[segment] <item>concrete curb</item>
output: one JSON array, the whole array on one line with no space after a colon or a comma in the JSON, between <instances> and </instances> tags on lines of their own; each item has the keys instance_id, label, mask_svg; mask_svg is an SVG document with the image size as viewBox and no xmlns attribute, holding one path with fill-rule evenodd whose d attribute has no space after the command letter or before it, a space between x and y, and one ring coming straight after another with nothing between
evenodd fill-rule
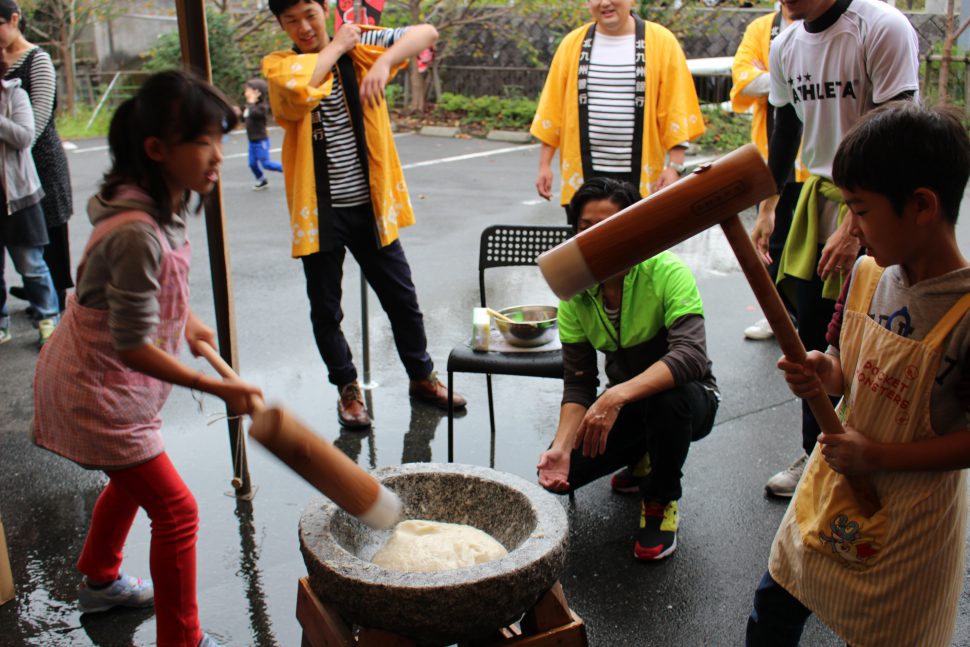
<instances>
[{"instance_id":1,"label":"concrete curb","mask_svg":"<svg viewBox=\"0 0 970 647\"><path fill-rule=\"evenodd\" d=\"M419 130L420 134L424 136L454 138L459 132L459 128L455 127L433 126L424 126Z\"/></svg>"},{"instance_id":2,"label":"concrete curb","mask_svg":"<svg viewBox=\"0 0 970 647\"><path fill-rule=\"evenodd\" d=\"M518 131L492 130L487 133L486 138L488 140L524 144L532 141L532 134L526 131Z\"/></svg>"}]
</instances>

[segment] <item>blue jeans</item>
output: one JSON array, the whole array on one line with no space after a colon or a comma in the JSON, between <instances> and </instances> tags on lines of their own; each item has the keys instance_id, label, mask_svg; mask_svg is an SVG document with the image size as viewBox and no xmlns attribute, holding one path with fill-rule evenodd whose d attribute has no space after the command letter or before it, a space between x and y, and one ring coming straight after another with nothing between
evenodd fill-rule
<instances>
[{"instance_id":1,"label":"blue jeans","mask_svg":"<svg viewBox=\"0 0 970 647\"><path fill-rule=\"evenodd\" d=\"M264 178L263 169L279 172L283 170L281 164L270 160L270 143L268 138L249 142L248 156L249 166L257 181L262 181Z\"/></svg>"},{"instance_id":2,"label":"blue jeans","mask_svg":"<svg viewBox=\"0 0 970 647\"><path fill-rule=\"evenodd\" d=\"M7 246L6 249L12 260L15 268L22 278L28 301L36 312L39 319L56 318L59 313L59 303L50 272L43 256L44 246ZM9 311L6 303L7 291L3 276L4 272L5 258L2 247L0 247L0 328L9 327Z\"/></svg>"},{"instance_id":3,"label":"blue jeans","mask_svg":"<svg viewBox=\"0 0 970 647\"><path fill-rule=\"evenodd\" d=\"M304 269L312 326L318 349L328 369L329 382L339 387L358 379L350 349L341 328L343 313L341 306L343 266L346 250L350 250L357 261L368 284L372 287L388 317L398 353L409 377L413 380L426 379L434 368L428 352L423 317L419 307L409 265L399 239L384 248L377 242L371 204L344 208L334 207L332 215L333 235L332 248L301 257Z\"/></svg>"}]
</instances>

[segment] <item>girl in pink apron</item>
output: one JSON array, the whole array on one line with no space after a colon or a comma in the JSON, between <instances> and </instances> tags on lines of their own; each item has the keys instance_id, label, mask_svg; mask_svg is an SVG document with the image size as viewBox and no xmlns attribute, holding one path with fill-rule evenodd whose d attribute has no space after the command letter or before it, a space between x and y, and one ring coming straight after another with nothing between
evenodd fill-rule
<instances>
[{"instance_id":1,"label":"girl in pink apron","mask_svg":"<svg viewBox=\"0 0 970 647\"><path fill-rule=\"evenodd\" d=\"M846 433L821 435L774 540L767 573L758 588L748 627L748 647L797 645L804 621L812 613L853 647L945 647L951 644L964 577L967 500L966 468L970 466L970 408L964 391L970 383L970 265L956 244L955 223L970 171L970 140L959 115L906 102L872 112L847 135L834 159L834 177L850 207L851 230L871 256L857 262L851 276L842 320L834 319L839 350L810 353L803 366L783 358L778 362L794 394L807 398L822 392L843 394L837 410ZM874 486L881 506L872 514L860 507L845 474L865 476Z\"/></svg>"},{"instance_id":2,"label":"girl in pink apron","mask_svg":"<svg viewBox=\"0 0 970 647\"><path fill-rule=\"evenodd\" d=\"M202 374L177 360L183 336L195 356L200 342L215 343L213 331L198 320L189 308L188 279L190 251L183 220L191 193L207 194L218 180L224 133L234 126L236 117L230 105L215 88L182 72L163 72L148 79L135 97L120 105L111 122L109 137L112 165L88 207L94 228L78 269L77 289L56 332L42 350L36 368L34 442L89 469L103 470L110 480L96 503L78 568L84 576L79 588L79 607L82 612L96 612L119 606L156 606L157 644L161 647L208 647L216 643L200 630L196 600L196 540L198 513L196 502L164 451L159 413L174 384L217 395L239 414L252 410L248 397L260 391L238 380L225 381ZM150 565L153 581L127 577L120 570L126 537L139 507L144 508L152 523Z\"/></svg>"}]
</instances>

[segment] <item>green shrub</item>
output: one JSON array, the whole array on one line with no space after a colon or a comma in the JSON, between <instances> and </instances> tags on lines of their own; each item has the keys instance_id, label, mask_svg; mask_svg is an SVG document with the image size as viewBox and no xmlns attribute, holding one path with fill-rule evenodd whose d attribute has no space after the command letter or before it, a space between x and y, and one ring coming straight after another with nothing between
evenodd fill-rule
<instances>
[{"instance_id":1,"label":"green shrub","mask_svg":"<svg viewBox=\"0 0 970 647\"><path fill-rule=\"evenodd\" d=\"M233 38L233 26L228 14L223 14L207 9L206 16L210 62L213 78L213 84L235 101L241 102L243 97L243 85L249 76L244 58ZM178 32L170 32L159 37L155 48L142 55L146 60L143 69L150 72L182 68L181 47Z\"/></svg>"},{"instance_id":2,"label":"green shrub","mask_svg":"<svg viewBox=\"0 0 970 647\"><path fill-rule=\"evenodd\" d=\"M393 109L399 107L399 103L402 101L404 89L402 85L395 83L385 86L385 97L389 109Z\"/></svg>"},{"instance_id":3,"label":"green shrub","mask_svg":"<svg viewBox=\"0 0 970 647\"><path fill-rule=\"evenodd\" d=\"M452 93L443 93L435 107L435 114L440 117L453 114L465 125L478 125L488 128L528 129L537 108L537 101L525 98L512 98L492 96L469 97Z\"/></svg>"},{"instance_id":4,"label":"green shrub","mask_svg":"<svg viewBox=\"0 0 970 647\"><path fill-rule=\"evenodd\" d=\"M87 126L94 109L92 105L77 103L73 115L67 111L62 111L55 116L56 127L61 138L67 140L94 137L103 137L107 135L110 121L115 109L114 105L104 105L89 129Z\"/></svg>"},{"instance_id":5,"label":"green shrub","mask_svg":"<svg viewBox=\"0 0 970 647\"><path fill-rule=\"evenodd\" d=\"M951 61L949 67L949 77L947 86L948 104L963 107L967 105L968 97L965 96L967 89L965 84L967 64L964 59L969 53L954 45L951 55ZM922 56L920 63L920 78L924 80L921 98L927 105L936 105L939 101L938 85L941 69L941 61L928 61ZM939 42L933 45L932 53L936 55L942 54L943 44Z\"/></svg>"},{"instance_id":6,"label":"green shrub","mask_svg":"<svg viewBox=\"0 0 970 647\"><path fill-rule=\"evenodd\" d=\"M716 152L727 152L743 146L751 141L751 116L747 113L736 113L722 109L718 106L703 106L702 111L706 128L705 133L694 142L699 148Z\"/></svg>"}]
</instances>

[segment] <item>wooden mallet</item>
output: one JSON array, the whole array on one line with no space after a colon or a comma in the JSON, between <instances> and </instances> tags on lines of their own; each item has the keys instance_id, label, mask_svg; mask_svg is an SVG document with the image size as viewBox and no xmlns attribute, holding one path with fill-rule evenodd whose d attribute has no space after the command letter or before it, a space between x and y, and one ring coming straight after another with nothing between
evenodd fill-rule
<instances>
[{"instance_id":1,"label":"wooden mallet","mask_svg":"<svg viewBox=\"0 0 970 647\"><path fill-rule=\"evenodd\" d=\"M699 168L676 183L623 210L539 256L538 263L544 277L557 296L566 299L639 263L716 224L720 225L786 357L797 363L804 363L806 352L762 260L737 214L778 192L773 179L756 146L749 144ZM844 433L844 429L827 396L821 394L807 401L822 430L830 434ZM847 476L863 513L870 516L881 507L876 491L868 477Z\"/></svg>"},{"instance_id":2,"label":"wooden mallet","mask_svg":"<svg viewBox=\"0 0 970 647\"><path fill-rule=\"evenodd\" d=\"M249 435L265 447L279 459L341 508L369 526L380 529L392 527L400 518L401 504L399 498L337 448L311 430L285 409L277 407L267 407L259 397L255 399ZM217 372L225 378L238 379L237 375L212 346L203 342L199 345L201 353Z\"/></svg>"}]
</instances>

